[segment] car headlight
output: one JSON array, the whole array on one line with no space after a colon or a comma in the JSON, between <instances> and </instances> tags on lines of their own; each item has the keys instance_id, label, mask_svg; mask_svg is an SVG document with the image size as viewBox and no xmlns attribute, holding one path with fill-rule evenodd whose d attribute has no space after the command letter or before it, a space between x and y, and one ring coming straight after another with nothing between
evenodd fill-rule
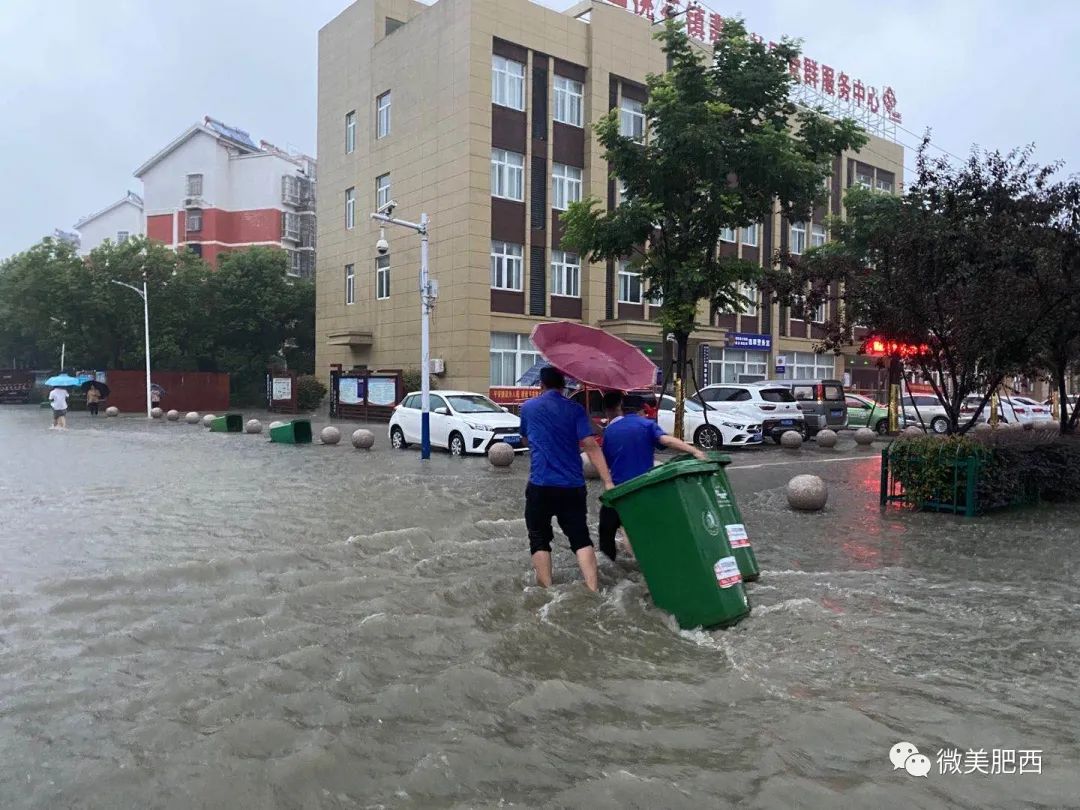
<instances>
[{"instance_id":1,"label":"car headlight","mask_svg":"<svg viewBox=\"0 0 1080 810\"><path fill-rule=\"evenodd\" d=\"M720 424L727 427L737 430L741 431L745 430L745 426L741 424L734 423L726 421L721 421Z\"/></svg>"},{"instance_id":2,"label":"car headlight","mask_svg":"<svg viewBox=\"0 0 1080 810\"><path fill-rule=\"evenodd\" d=\"M465 424L466 426L475 431L482 432L492 432L493 428L490 426L483 423L470 422L466 421Z\"/></svg>"}]
</instances>

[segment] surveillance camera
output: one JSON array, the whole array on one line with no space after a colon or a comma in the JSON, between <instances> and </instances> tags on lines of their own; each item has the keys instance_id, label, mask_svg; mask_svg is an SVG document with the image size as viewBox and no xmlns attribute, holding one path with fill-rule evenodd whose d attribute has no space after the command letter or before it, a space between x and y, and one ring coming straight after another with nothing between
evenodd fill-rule
<instances>
[{"instance_id":1,"label":"surveillance camera","mask_svg":"<svg viewBox=\"0 0 1080 810\"><path fill-rule=\"evenodd\" d=\"M397 206L396 200L390 200L377 208L377 213L384 214L392 216L394 210Z\"/></svg>"},{"instance_id":2,"label":"surveillance camera","mask_svg":"<svg viewBox=\"0 0 1080 810\"><path fill-rule=\"evenodd\" d=\"M375 246L377 251L380 255L384 255L388 253L389 249L388 241L384 238L379 238L376 242Z\"/></svg>"}]
</instances>

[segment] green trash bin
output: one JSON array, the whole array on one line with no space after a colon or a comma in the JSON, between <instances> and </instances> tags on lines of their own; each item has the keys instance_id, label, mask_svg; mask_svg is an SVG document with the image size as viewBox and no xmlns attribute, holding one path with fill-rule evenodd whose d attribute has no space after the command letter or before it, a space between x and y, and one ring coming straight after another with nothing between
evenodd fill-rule
<instances>
[{"instance_id":1,"label":"green trash bin","mask_svg":"<svg viewBox=\"0 0 1080 810\"><path fill-rule=\"evenodd\" d=\"M218 417L212 420L210 428L211 432L218 432L239 433L243 431L243 415L239 413L231 413Z\"/></svg>"},{"instance_id":2,"label":"green trash bin","mask_svg":"<svg viewBox=\"0 0 1080 810\"><path fill-rule=\"evenodd\" d=\"M616 509L630 539L634 553L656 605L673 614L682 628L730 626L751 612L737 563L731 552L713 491L716 464L693 460L662 465L603 494L600 498L604 504Z\"/></svg>"},{"instance_id":3,"label":"green trash bin","mask_svg":"<svg viewBox=\"0 0 1080 810\"><path fill-rule=\"evenodd\" d=\"M740 572L745 582L753 582L760 578L760 569L734 494L724 468L731 463L731 458L728 454L716 451L706 451L709 462L717 466L713 481L713 490L729 544L739 565ZM680 454L671 459L669 463L680 463L697 460L690 454Z\"/></svg>"},{"instance_id":4,"label":"green trash bin","mask_svg":"<svg viewBox=\"0 0 1080 810\"><path fill-rule=\"evenodd\" d=\"M312 428L309 420L298 419L270 429L270 438L271 442L291 444L310 444L312 440Z\"/></svg>"}]
</instances>

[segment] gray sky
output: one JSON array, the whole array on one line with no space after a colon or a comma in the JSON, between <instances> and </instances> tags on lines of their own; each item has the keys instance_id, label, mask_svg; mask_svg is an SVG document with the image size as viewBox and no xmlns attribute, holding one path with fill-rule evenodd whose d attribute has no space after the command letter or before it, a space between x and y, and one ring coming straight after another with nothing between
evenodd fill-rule
<instances>
[{"instance_id":1,"label":"gray sky","mask_svg":"<svg viewBox=\"0 0 1080 810\"><path fill-rule=\"evenodd\" d=\"M181 4L150 0L3 0L0 6L0 164L7 193L0 200L0 258L27 247L57 226L68 230L79 218L120 198L127 189L141 190L131 171L190 125L207 113L277 144L311 153L315 149L316 31L349 4L346 0L186 0ZM936 144L963 156L973 143L1001 149L1034 141L1040 161L1066 160L1067 171L1080 170L1075 81L1080 61L1074 46L1080 39L1080 14L1071 0L917 0L883 5L857 0L706 0L705 6L727 16L743 14L751 30L773 39L785 33L805 39L805 52L878 86L893 85L906 128L916 134L931 125ZM544 5L565 10L572 0L542 0ZM901 132L899 138L912 147L918 135Z\"/></svg>"}]
</instances>

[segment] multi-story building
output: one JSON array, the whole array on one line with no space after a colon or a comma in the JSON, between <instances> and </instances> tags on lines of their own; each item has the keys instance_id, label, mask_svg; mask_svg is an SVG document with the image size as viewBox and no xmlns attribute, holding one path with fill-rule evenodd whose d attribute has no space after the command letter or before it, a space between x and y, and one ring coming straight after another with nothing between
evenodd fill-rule
<instances>
[{"instance_id":1,"label":"multi-story building","mask_svg":"<svg viewBox=\"0 0 1080 810\"><path fill-rule=\"evenodd\" d=\"M442 360L446 385L476 390L513 383L538 357L528 337L536 322L561 318L597 325L641 347L660 364L671 354L655 320L659 309L630 263L591 264L563 247L560 214L570 201L592 196L614 207L620 194L590 128L610 110L619 108L624 135L644 136L647 74L666 69L649 21L600 0L587 0L563 14L524 0L441 0L430 6L409 0L360 0L324 27L319 36L318 151L321 166L316 336L319 374L326 375L330 365L406 368L419 365L420 306L417 289L418 241L412 233L387 230L391 250L381 257L374 248L380 232L368 214L390 198L398 203L396 215L415 221L421 211L431 215L431 273L440 286L432 328L432 357ZM778 306L766 304L735 313L703 312L692 342L699 380L751 380L774 376L842 376L848 369L844 358L813 352L829 307L803 322ZM895 191L902 172L903 148L886 138L873 136L864 150L837 158L826 204L799 222L786 222L777 212L762 223L724 235L721 250L765 264L782 244L797 253L826 239L826 214L840 212L842 191L856 182Z\"/></svg>"},{"instance_id":2,"label":"multi-story building","mask_svg":"<svg viewBox=\"0 0 1080 810\"><path fill-rule=\"evenodd\" d=\"M144 185L146 236L170 246L189 248L213 265L223 252L259 245L280 247L290 254L289 268L292 275L309 277L314 273L316 162L308 156L290 154L264 141L256 145L248 133L208 117L189 128L134 171Z\"/></svg>"},{"instance_id":3,"label":"multi-story building","mask_svg":"<svg viewBox=\"0 0 1080 810\"><path fill-rule=\"evenodd\" d=\"M108 239L117 244L124 242L130 237L144 234L143 199L138 195L128 190L125 196L104 208L79 220L73 227L78 236L79 254L85 256Z\"/></svg>"}]
</instances>

